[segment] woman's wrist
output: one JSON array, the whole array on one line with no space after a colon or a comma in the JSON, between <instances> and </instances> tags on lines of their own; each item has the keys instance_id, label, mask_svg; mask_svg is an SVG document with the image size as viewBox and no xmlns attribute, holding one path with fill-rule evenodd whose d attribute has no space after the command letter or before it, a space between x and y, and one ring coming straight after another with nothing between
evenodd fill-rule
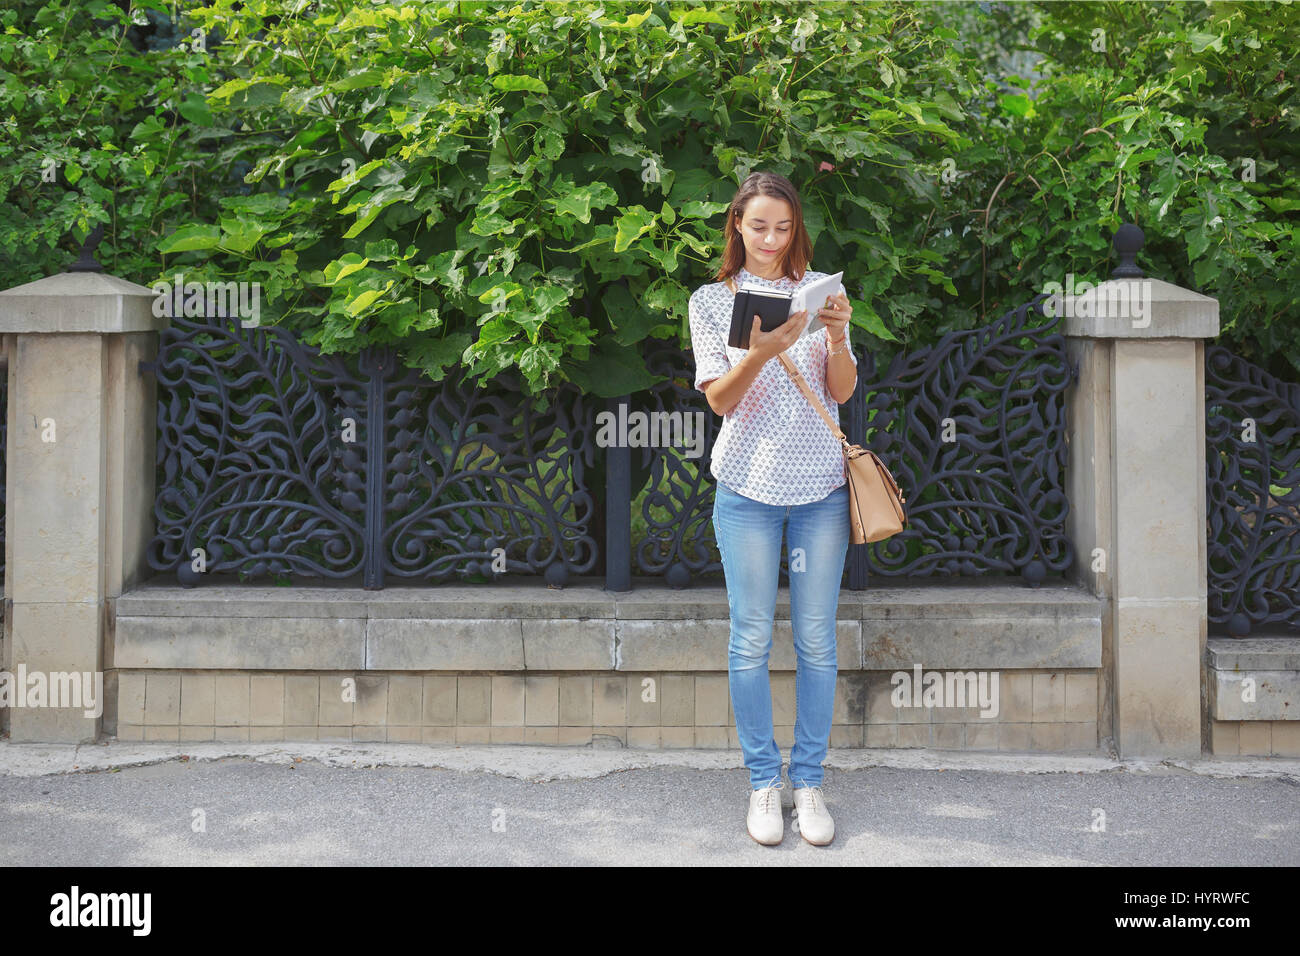
<instances>
[{"instance_id":1,"label":"woman's wrist","mask_svg":"<svg viewBox=\"0 0 1300 956\"><path fill-rule=\"evenodd\" d=\"M838 337L832 335L828 328L828 349L830 355L835 355L841 352L846 352L848 348L848 332L846 327Z\"/></svg>"}]
</instances>

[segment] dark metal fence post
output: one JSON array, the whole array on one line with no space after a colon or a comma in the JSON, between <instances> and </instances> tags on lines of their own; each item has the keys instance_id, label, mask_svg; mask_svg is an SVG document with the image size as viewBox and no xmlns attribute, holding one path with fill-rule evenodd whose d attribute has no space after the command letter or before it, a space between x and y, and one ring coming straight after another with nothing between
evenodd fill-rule
<instances>
[{"instance_id":1,"label":"dark metal fence post","mask_svg":"<svg viewBox=\"0 0 1300 956\"><path fill-rule=\"evenodd\" d=\"M392 356L383 350L371 350L361 357L360 368L366 376L366 490L364 535L366 551L363 572L363 588L367 590L381 590L384 586L384 566L383 558L386 498L385 407L385 380L391 372Z\"/></svg>"},{"instance_id":2,"label":"dark metal fence post","mask_svg":"<svg viewBox=\"0 0 1300 956\"><path fill-rule=\"evenodd\" d=\"M606 578L605 589L611 591L631 591L631 449L619 442L606 448L605 516L606 524ZM608 408L619 421L620 406L629 406L630 396L626 395L608 400Z\"/></svg>"}]
</instances>

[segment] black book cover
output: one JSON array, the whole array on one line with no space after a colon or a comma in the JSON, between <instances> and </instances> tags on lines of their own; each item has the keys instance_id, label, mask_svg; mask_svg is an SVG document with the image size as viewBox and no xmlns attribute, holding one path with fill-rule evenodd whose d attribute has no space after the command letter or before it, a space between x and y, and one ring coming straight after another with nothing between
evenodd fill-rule
<instances>
[{"instance_id":1,"label":"black book cover","mask_svg":"<svg viewBox=\"0 0 1300 956\"><path fill-rule=\"evenodd\" d=\"M761 290L754 290L743 287L735 296L728 343L732 348L749 349L749 339L753 318L756 314L760 317L762 331L767 332L776 329L788 321L792 298L791 294Z\"/></svg>"}]
</instances>

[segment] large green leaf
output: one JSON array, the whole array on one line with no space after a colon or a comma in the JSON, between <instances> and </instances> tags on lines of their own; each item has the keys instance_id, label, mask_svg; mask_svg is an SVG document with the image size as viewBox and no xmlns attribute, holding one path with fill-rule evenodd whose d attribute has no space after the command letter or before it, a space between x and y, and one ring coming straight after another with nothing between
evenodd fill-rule
<instances>
[{"instance_id":1,"label":"large green leaf","mask_svg":"<svg viewBox=\"0 0 1300 956\"><path fill-rule=\"evenodd\" d=\"M614 252L625 252L636 239L653 228L655 223L655 215L641 205L633 205L625 210L616 223L616 235L614 245Z\"/></svg>"},{"instance_id":2,"label":"large green leaf","mask_svg":"<svg viewBox=\"0 0 1300 956\"><path fill-rule=\"evenodd\" d=\"M179 228L174 233L158 242L157 248L160 253L167 254L179 252L214 249L220 244L221 231L216 225L190 224Z\"/></svg>"},{"instance_id":3,"label":"large green leaf","mask_svg":"<svg viewBox=\"0 0 1300 956\"><path fill-rule=\"evenodd\" d=\"M492 78L492 85L502 91L525 91L545 94L548 90L547 85L541 80L535 77L519 75L502 75L498 74Z\"/></svg>"}]
</instances>

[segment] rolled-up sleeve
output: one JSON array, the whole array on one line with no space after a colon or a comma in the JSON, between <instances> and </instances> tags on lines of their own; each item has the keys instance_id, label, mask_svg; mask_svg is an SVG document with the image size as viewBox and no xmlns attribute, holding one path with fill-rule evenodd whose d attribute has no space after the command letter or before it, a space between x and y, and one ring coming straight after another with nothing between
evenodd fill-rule
<instances>
[{"instance_id":1,"label":"rolled-up sleeve","mask_svg":"<svg viewBox=\"0 0 1300 956\"><path fill-rule=\"evenodd\" d=\"M695 363L694 387L700 390L702 385L718 378L731 369L731 363L726 352L725 340L709 309L703 294L704 290L700 288L691 297L688 305L691 347Z\"/></svg>"}]
</instances>

